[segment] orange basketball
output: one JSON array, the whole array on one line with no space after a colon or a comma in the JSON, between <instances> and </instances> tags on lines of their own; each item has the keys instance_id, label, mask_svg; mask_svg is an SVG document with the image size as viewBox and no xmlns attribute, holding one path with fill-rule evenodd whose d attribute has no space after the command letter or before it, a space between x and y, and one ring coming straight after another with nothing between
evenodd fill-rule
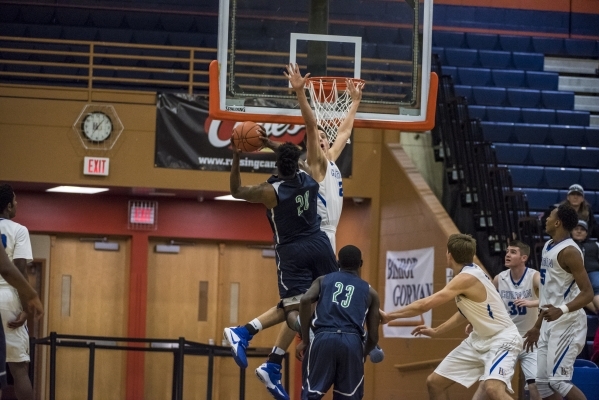
<instances>
[{"instance_id":1,"label":"orange basketball","mask_svg":"<svg viewBox=\"0 0 599 400\"><path fill-rule=\"evenodd\" d=\"M258 130L262 127L258 124L250 121L247 121L235 126L232 137L235 147L244 152L252 152L260 150L263 146L262 140L260 139L261 135Z\"/></svg>"}]
</instances>

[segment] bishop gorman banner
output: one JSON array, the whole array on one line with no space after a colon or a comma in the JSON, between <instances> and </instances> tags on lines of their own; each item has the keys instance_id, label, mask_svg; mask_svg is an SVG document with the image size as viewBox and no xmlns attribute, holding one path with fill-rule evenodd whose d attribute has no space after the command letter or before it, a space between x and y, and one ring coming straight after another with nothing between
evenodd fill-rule
<instances>
[{"instance_id":1,"label":"bishop gorman banner","mask_svg":"<svg viewBox=\"0 0 599 400\"><path fill-rule=\"evenodd\" d=\"M212 120L208 115L208 102L206 96L168 93L160 93L157 97L155 163L156 167L213 171L230 171L232 159L232 151L230 147L230 139L234 126L241 122ZM241 172L251 172L272 173L275 169L275 155L270 149L257 152L242 154L240 161ZM300 125L262 123L266 133L273 141L290 142L303 146L306 126ZM351 167L352 145L348 144L337 161L343 177L351 177Z\"/></svg>"},{"instance_id":2,"label":"bishop gorman banner","mask_svg":"<svg viewBox=\"0 0 599 400\"><path fill-rule=\"evenodd\" d=\"M388 251L387 256L384 312L390 312L400 309L419 299L430 296L433 292L434 247L398 252ZM431 325L432 319L432 310L416 317L395 320L383 326L384 337L411 337L412 330L419 325Z\"/></svg>"}]
</instances>

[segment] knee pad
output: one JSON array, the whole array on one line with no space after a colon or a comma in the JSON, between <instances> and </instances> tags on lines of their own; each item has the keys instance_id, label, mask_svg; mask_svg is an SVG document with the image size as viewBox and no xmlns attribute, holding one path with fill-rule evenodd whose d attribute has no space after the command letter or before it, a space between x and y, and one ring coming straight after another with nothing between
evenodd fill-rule
<instances>
[{"instance_id":1,"label":"knee pad","mask_svg":"<svg viewBox=\"0 0 599 400\"><path fill-rule=\"evenodd\" d=\"M546 382L536 381L536 385L540 395L542 398L546 398L551 396L555 392L549 387L549 382L545 381Z\"/></svg>"},{"instance_id":2,"label":"knee pad","mask_svg":"<svg viewBox=\"0 0 599 400\"><path fill-rule=\"evenodd\" d=\"M573 385L570 381L558 380L554 381L550 381L549 384L550 388L555 392L559 394L563 397L566 397L570 390L572 389Z\"/></svg>"}]
</instances>

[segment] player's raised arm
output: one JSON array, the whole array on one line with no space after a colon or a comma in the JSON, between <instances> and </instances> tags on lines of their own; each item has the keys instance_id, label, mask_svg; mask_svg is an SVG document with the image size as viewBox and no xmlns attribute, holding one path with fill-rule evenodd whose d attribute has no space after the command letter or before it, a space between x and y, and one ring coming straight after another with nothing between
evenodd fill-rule
<instances>
[{"instance_id":1,"label":"player's raised arm","mask_svg":"<svg viewBox=\"0 0 599 400\"><path fill-rule=\"evenodd\" d=\"M274 188L270 184L265 182L258 185L248 186L241 186L240 163L240 155L241 151L234 146L232 146L233 150L233 156L230 177L230 190L231 194L234 198L246 200L246 201L256 203L261 203L270 209L277 205L277 197Z\"/></svg>"},{"instance_id":2,"label":"player's raised arm","mask_svg":"<svg viewBox=\"0 0 599 400\"><path fill-rule=\"evenodd\" d=\"M360 84L354 85L353 81L347 78L346 84L352 100L352 104L348 112L346 117L338 128L337 135L334 143L328 151L329 160L330 159L335 162L343 150L349 138L350 138L356 113L358 109L362 96L362 88Z\"/></svg>"}]
</instances>

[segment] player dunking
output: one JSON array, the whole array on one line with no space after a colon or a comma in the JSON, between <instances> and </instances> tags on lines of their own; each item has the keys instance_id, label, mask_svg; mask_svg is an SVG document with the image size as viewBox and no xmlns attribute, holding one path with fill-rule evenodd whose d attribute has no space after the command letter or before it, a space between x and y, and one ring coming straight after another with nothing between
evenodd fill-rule
<instances>
[{"instance_id":1,"label":"player dunking","mask_svg":"<svg viewBox=\"0 0 599 400\"><path fill-rule=\"evenodd\" d=\"M301 321L309 321L312 313L312 304L318 301L311 323L302 323L302 341L296 349L296 355L304 364L303 372L302 400L320 400L334 384L334 399L359 399L363 398L364 362L365 356L374 348L378 341L379 313L379 298L377 292L358 276L358 271L362 264L361 252L356 246L348 245L339 250L339 261L340 271L328 274L315 280L311 287L302 298L300 306ZM364 327L365 322L367 327L367 340L363 345ZM314 339L309 343L309 328L314 330Z\"/></svg>"},{"instance_id":2,"label":"player dunking","mask_svg":"<svg viewBox=\"0 0 599 400\"><path fill-rule=\"evenodd\" d=\"M273 175L267 182L253 186L241 186L239 167L239 152L234 150L230 181L231 194L235 197L265 205L274 237L278 277L280 304L275 313L268 312L240 327L225 328L224 336L231 346L235 361L242 368L248 367L245 351L251 338L261 330L285 321L291 326L295 326L301 295L306 292L316 277L338 270L337 261L326 234L320 230L320 220L316 205L319 184L306 173L297 169L300 151L294 144L286 143L276 149L278 175ZM267 388L278 399L289 399L280 385ZM280 384L280 375L274 379Z\"/></svg>"},{"instance_id":3,"label":"player dunking","mask_svg":"<svg viewBox=\"0 0 599 400\"><path fill-rule=\"evenodd\" d=\"M468 387L481 380L485 394L492 399L511 399L506 390L512 393L511 384L516 360L522 348L522 339L516 327L510 318L496 289L489 278L480 267L473 263L477 243L470 235L456 234L450 236L447 245L447 261L456 276L441 290L428 297L418 300L399 310L388 313L381 312L382 322L387 323L395 319L413 317L454 299L459 310L450 319L436 328L432 328L422 325L415 328L412 334L435 337L468 321L473 325L473 332L445 358L433 373L426 379L430 399L446 399L446 390L456 382Z\"/></svg>"},{"instance_id":4,"label":"player dunking","mask_svg":"<svg viewBox=\"0 0 599 400\"><path fill-rule=\"evenodd\" d=\"M583 263L582 252L570 236L571 231L575 228L578 222L577 212L568 205L564 204L553 210L547 219L545 229L551 238L545 245L542 251L540 301L540 306L543 310L534 325L525 336L525 349L532 350L538 341L537 369L538 368L536 383L540 394L544 399L560 399L564 397L569 400L587 399L583 393L571 383L575 358L579 354L586 342L587 320L582 308L592 301L593 290Z\"/></svg>"},{"instance_id":5,"label":"player dunking","mask_svg":"<svg viewBox=\"0 0 599 400\"><path fill-rule=\"evenodd\" d=\"M493 283L497 289L512 320L522 336L535 324L538 315L540 276L539 272L525 266L530 254L530 247L521 241L515 240L510 242L505 255L505 265L508 269L495 276ZM517 357L526 380L531 400L541 400L535 381L537 372L537 350L530 352L523 350ZM472 400L481 400L485 398L482 385L480 385Z\"/></svg>"}]
</instances>

